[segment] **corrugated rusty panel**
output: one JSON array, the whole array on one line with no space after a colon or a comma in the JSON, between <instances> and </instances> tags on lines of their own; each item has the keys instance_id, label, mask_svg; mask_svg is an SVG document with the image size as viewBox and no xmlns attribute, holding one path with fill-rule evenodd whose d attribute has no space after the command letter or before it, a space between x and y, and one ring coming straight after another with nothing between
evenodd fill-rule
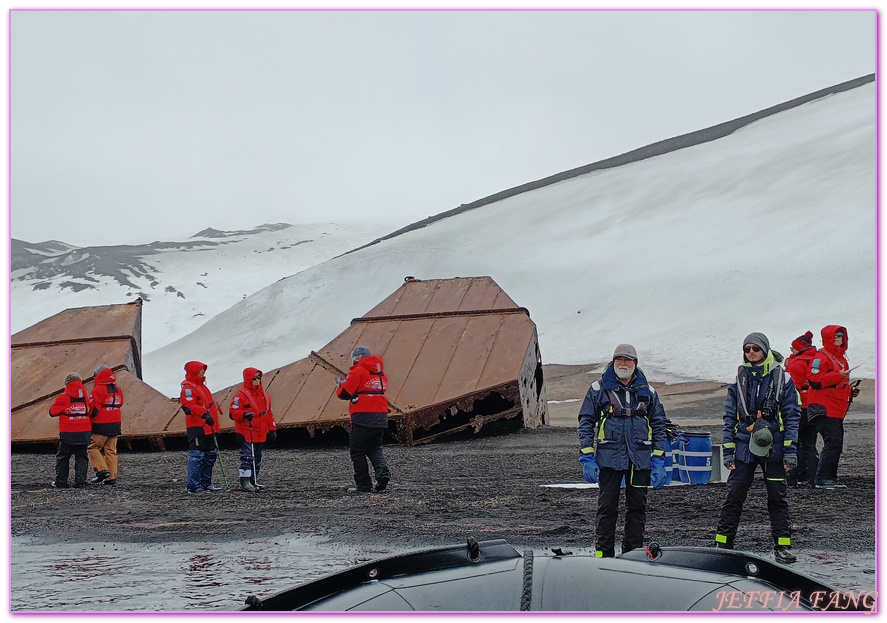
<instances>
[{"instance_id":1,"label":"corrugated rusty panel","mask_svg":"<svg viewBox=\"0 0 887 623\"><path fill-rule=\"evenodd\" d=\"M396 396L395 402L408 410L416 407L433 403L441 382L450 366L452 357L470 317L446 317L434 320L424 339L412 345L418 349L414 361L402 386Z\"/></svg>"},{"instance_id":2,"label":"corrugated rusty panel","mask_svg":"<svg viewBox=\"0 0 887 623\"><path fill-rule=\"evenodd\" d=\"M138 379L126 370L115 370L115 375L124 395L124 404L122 410L122 430L124 435L142 436L155 435L166 429L179 407L178 402L171 399Z\"/></svg>"},{"instance_id":3,"label":"corrugated rusty panel","mask_svg":"<svg viewBox=\"0 0 887 623\"><path fill-rule=\"evenodd\" d=\"M501 317L497 315L490 316L473 316L468 318L465 328L434 396L433 403L455 396L460 396L475 391L478 386L478 382L489 357L495 337L501 324Z\"/></svg>"},{"instance_id":4,"label":"corrugated rusty panel","mask_svg":"<svg viewBox=\"0 0 887 623\"><path fill-rule=\"evenodd\" d=\"M426 306L425 313L437 313L454 311L460 309L460 305L466 294L472 287L474 280L468 279L460 279L451 281L439 281L436 290L431 299Z\"/></svg>"},{"instance_id":5,"label":"corrugated rusty panel","mask_svg":"<svg viewBox=\"0 0 887 623\"><path fill-rule=\"evenodd\" d=\"M439 281L410 281L403 285L405 292L396 305L392 315L401 315L425 313L430 302L436 293L439 286Z\"/></svg>"},{"instance_id":6,"label":"corrugated rusty panel","mask_svg":"<svg viewBox=\"0 0 887 623\"><path fill-rule=\"evenodd\" d=\"M316 364L309 359L303 359L276 370L265 372L264 386L271 397L275 419L278 424L295 424L298 420L298 409L294 402L303 387L305 380Z\"/></svg>"},{"instance_id":7,"label":"corrugated rusty panel","mask_svg":"<svg viewBox=\"0 0 887 623\"><path fill-rule=\"evenodd\" d=\"M38 323L12 336L11 341L12 346L28 343L43 342L53 342L66 339L89 340L99 338L126 336L135 337L140 340L140 329L141 299L137 303L68 309Z\"/></svg>"},{"instance_id":8,"label":"corrugated rusty panel","mask_svg":"<svg viewBox=\"0 0 887 623\"><path fill-rule=\"evenodd\" d=\"M463 278L428 280L411 280L404 283L398 290L365 314L364 318L430 313L465 311L481 311L495 309L516 308L517 306L490 277Z\"/></svg>"},{"instance_id":9,"label":"corrugated rusty panel","mask_svg":"<svg viewBox=\"0 0 887 623\"><path fill-rule=\"evenodd\" d=\"M397 331L382 354L388 379L388 393L389 399L403 409L408 411L416 406L403 398L402 391L414 369L415 361L422 345L434 325L434 319L417 319L409 321L395 321L397 325ZM371 328L378 331L379 325L374 324Z\"/></svg>"},{"instance_id":10,"label":"corrugated rusty panel","mask_svg":"<svg viewBox=\"0 0 887 623\"><path fill-rule=\"evenodd\" d=\"M113 368L126 363L131 346L130 341L99 341L74 344L70 343L53 345L28 347L15 347L11 349L11 408L13 413L29 402L57 395L64 390L64 378L70 372L77 372L86 383L92 378L94 369L102 362Z\"/></svg>"},{"instance_id":11,"label":"corrugated rusty panel","mask_svg":"<svg viewBox=\"0 0 887 623\"><path fill-rule=\"evenodd\" d=\"M535 327L528 317L523 315L513 314L502 316L500 326L484 369L478 380L478 387L488 387L500 384L519 377L521 366L535 333Z\"/></svg>"},{"instance_id":12,"label":"corrugated rusty panel","mask_svg":"<svg viewBox=\"0 0 887 623\"><path fill-rule=\"evenodd\" d=\"M521 399L519 384L530 359L536 360L535 323L488 277L407 282L364 317L355 319L343 333L310 357L276 370L265 371L265 386L271 397L279 427L348 426L348 403L335 398L335 376L345 376L350 366L350 353L354 346L361 343L383 358L389 382L387 396L400 441L411 444L416 439L433 439L452 430L479 430L484 424L498 419L520 417ZM237 386L214 394L225 410ZM502 405L490 413L490 404Z\"/></svg>"}]
</instances>

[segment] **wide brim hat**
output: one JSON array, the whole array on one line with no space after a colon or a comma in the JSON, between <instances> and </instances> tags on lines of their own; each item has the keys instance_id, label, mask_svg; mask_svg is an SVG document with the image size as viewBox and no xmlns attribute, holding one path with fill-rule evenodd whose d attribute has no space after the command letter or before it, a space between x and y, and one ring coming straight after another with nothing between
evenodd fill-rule
<instances>
[{"instance_id":1,"label":"wide brim hat","mask_svg":"<svg viewBox=\"0 0 887 623\"><path fill-rule=\"evenodd\" d=\"M749 449L752 455L762 457L767 456L770 452L772 447L773 439L772 433L767 425L762 423L756 426L749 441Z\"/></svg>"}]
</instances>

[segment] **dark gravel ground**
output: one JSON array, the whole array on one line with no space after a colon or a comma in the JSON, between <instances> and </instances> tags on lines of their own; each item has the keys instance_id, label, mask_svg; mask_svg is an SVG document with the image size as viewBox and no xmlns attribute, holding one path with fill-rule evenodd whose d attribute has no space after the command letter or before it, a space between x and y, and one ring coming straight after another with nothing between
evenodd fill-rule
<instances>
[{"instance_id":1,"label":"dark gravel ground","mask_svg":"<svg viewBox=\"0 0 887 623\"><path fill-rule=\"evenodd\" d=\"M211 540L242 539L293 532L321 534L346 543L379 543L407 547L460 543L470 536L482 539L504 538L517 547L593 546L597 489L542 488L540 484L581 481L575 428L546 427L493 436L443 442L410 448L391 445L384 447L394 477L387 493L354 496L344 492L351 483L349 454L344 446L313 448L267 448L262 478L268 489L256 494L230 491L192 495L185 494L186 452L122 453L117 487L89 486L85 489L52 490L54 457L49 454L13 454L11 458L11 534L69 541L115 540L126 541ZM789 490L795 549L871 552L875 545L875 426L872 414L846 420L845 450L839 472L844 489L833 491ZM726 492L723 484L672 487L650 492L646 539L665 545L712 546L719 506ZM750 492L737 541L741 549L765 551L771 547L764 483L759 474ZM236 479L237 459L235 449L223 449L223 460L232 487ZM685 430L710 430L715 443L720 440L720 426L691 426L693 420L683 420ZM223 484L218 463L215 484Z\"/></svg>"}]
</instances>

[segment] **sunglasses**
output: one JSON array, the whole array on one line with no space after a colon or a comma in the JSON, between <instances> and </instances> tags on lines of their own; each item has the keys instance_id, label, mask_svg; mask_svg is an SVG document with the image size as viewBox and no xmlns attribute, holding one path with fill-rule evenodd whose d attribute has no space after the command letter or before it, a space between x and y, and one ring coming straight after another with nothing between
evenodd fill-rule
<instances>
[{"instance_id":1,"label":"sunglasses","mask_svg":"<svg viewBox=\"0 0 887 623\"><path fill-rule=\"evenodd\" d=\"M756 345L751 345L749 346L745 346L743 350L744 350L745 353L756 352L762 352L763 349Z\"/></svg>"}]
</instances>

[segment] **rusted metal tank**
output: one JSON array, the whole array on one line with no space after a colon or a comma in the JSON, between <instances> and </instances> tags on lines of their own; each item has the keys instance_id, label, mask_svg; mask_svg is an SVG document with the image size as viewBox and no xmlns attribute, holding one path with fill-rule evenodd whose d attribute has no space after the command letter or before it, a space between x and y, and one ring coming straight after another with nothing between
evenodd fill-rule
<instances>
[{"instance_id":1,"label":"rusted metal tank","mask_svg":"<svg viewBox=\"0 0 887 623\"><path fill-rule=\"evenodd\" d=\"M478 432L487 424L503 420L515 420L518 425L533 428L549 422L536 329L526 309L517 306L490 277L419 280L409 277L400 288L359 319L334 340L305 359L265 373L264 384L272 399L278 428L301 427L312 435L339 427L349 429L348 403L335 398L335 378L347 375L352 348L360 343L383 358L389 383L387 393L392 432L400 443L408 445L428 442L445 435L466 431ZM236 386L216 393L217 401L226 409L236 391Z\"/></svg>"},{"instance_id":2,"label":"rusted metal tank","mask_svg":"<svg viewBox=\"0 0 887 623\"><path fill-rule=\"evenodd\" d=\"M48 415L49 406L64 389L63 380L67 372L78 372L87 390L92 390L93 370L102 363L112 368L125 398L125 438L162 439L179 405L141 380L141 323L142 302L139 298L134 303L69 309L11 336L11 442L15 444L55 442L58 438L58 421Z\"/></svg>"},{"instance_id":3,"label":"rusted metal tank","mask_svg":"<svg viewBox=\"0 0 887 623\"><path fill-rule=\"evenodd\" d=\"M272 399L279 430L302 429L312 437L319 432L349 429L348 403L335 398L335 378L347 375L352 347L361 343L383 358L389 383L390 431L400 443L410 445L429 442L442 436L467 431L476 432L494 422L509 421L514 425L534 428L549 422L536 329L526 309L517 306L490 277L420 280L409 277L402 286L320 350L282 368L264 372L264 384ZM92 372L101 362L113 368L125 397L123 440L148 440L153 448L162 449L169 438L185 439L185 418L177 399L170 399L141 381L141 300L131 304L69 309L12 336L12 444L57 441L57 421L47 415L50 403L63 391L62 380L69 371L79 372L87 389L92 390ZM225 414L239 385L234 385L213 394ZM220 423L224 434L233 431L233 422L225 416Z\"/></svg>"}]
</instances>

